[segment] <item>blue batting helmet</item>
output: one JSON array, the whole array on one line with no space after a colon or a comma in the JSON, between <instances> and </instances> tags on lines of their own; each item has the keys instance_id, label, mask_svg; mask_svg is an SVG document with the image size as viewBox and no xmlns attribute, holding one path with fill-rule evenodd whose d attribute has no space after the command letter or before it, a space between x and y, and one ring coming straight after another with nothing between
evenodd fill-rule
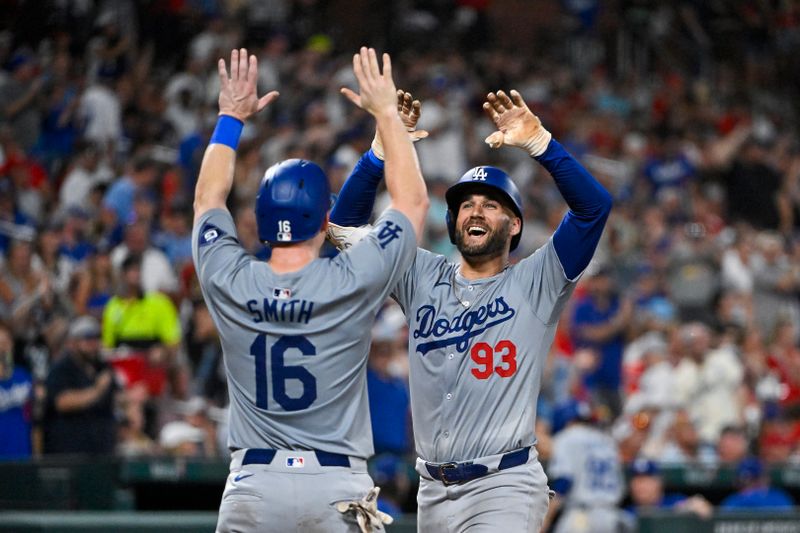
<instances>
[{"instance_id":1,"label":"blue batting helmet","mask_svg":"<svg viewBox=\"0 0 800 533\"><path fill-rule=\"evenodd\" d=\"M265 173L258 192L255 209L259 238L262 242L277 243L291 243L304 241L313 238L320 231L330 205L330 189L326 175L320 167L312 162L300 159L290 159L271 166Z\"/></svg>"},{"instance_id":2,"label":"blue batting helmet","mask_svg":"<svg viewBox=\"0 0 800 533\"><path fill-rule=\"evenodd\" d=\"M446 220L451 242L455 244L455 225L460 204L466 194L479 191L483 188L487 188L492 191L500 192L505 204L520 218L520 232L511 239L510 251L516 250L520 240L522 229L522 203L520 193L508 174L498 168L490 166L478 166L467 171L460 179L447 190L445 195L448 208Z\"/></svg>"}]
</instances>

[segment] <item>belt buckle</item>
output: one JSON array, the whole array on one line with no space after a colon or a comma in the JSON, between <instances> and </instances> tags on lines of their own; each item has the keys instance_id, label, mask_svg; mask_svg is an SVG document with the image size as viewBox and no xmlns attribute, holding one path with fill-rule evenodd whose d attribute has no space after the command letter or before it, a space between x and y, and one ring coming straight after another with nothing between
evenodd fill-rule
<instances>
[{"instance_id":1,"label":"belt buckle","mask_svg":"<svg viewBox=\"0 0 800 533\"><path fill-rule=\"evenodd\" d=\"M454 462L450 462L441 464L437 467L441 482L446 486L454 485L460 483L457 481L448 481L445 475L445 470L452 470L457 468L458 464Z\"/></svg>"}]
</instances>

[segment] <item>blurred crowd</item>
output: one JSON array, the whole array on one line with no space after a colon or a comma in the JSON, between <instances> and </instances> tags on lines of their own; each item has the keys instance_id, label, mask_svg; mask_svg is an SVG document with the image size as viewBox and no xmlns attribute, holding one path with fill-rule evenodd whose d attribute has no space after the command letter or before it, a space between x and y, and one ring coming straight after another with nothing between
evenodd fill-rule
<instances>
[{"instance_id":1,"label":"blurred crowd","mask_svg":"<svg viewBox=\"0 0 800 533\"><path fill-rule=\"evenodd\" d=\"M543 460L576 401L590 403L597 419L616 439L623 461L738 463L753 455L766 463L800 461L800 146L796 128L800 98L800 2L790 0L674 1L541 0L534 13L526 1L458 0L385 2L314 0L133 2L88 0L81 2L48 2L44 12L28 2L9 2L0 20L0 442L0 457L82 452L143 456L166 453L200 457L225 456L225 378L219 341L197 285L191 261L192 196L199 164L216 120L217 60L242 44L259 56L259 93L279 89L280 99L244 127L230 203L242 245L261 260L270 254L257 238L253 204L262 171L279 160L297 156L321 163L337 190L374 136L373 122L338 93L341 86L355 86L349 58L363 42L393 53L397 83L423 102L420 126L432 135L416 145L432 199L424 248L453 256L445 225L444 190L472 165L492 164L508 170L524 194L525 230L514 260L528 255L548 239L567 208L546 172L520 152L488 149L482 140L493 130L479 106L488 90L516 88L547 127L612 193L616 203L599 249L564 315L546 366L536 431ZM375 327L369 365L370 402L376 445L375 478L389 480L383 495L401 505L409 484L406 460L413 452L408 406L405 324L399 308L388 302Z\"/></svg>"}]
</instances>

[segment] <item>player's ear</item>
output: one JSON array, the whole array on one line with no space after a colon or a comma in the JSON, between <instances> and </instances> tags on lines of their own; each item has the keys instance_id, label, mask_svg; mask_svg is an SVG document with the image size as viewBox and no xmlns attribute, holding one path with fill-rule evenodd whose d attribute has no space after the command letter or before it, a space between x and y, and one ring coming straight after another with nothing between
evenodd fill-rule
<instances>
[{"instance_id":1,"label":"player's ear","mask_svg":"<svg viewBox=\"0 0 800 533\"><path fill-rule=\"evenodd\" d=\"M514 216L512 219L510 229L510 236L513 237L521 233L522 223L519 217Z\"/></svg>"},{"instance_id":2,"label":"player's ear","mask_svg":"<svg viewBox=\"0 0 800 533\"><path fill-rule=\"evenodd\" d=\"M323 234L327 231L329 224L329 213L326 213L325 217L322 223L320 230Z\"/></svg>"}]
</instances>

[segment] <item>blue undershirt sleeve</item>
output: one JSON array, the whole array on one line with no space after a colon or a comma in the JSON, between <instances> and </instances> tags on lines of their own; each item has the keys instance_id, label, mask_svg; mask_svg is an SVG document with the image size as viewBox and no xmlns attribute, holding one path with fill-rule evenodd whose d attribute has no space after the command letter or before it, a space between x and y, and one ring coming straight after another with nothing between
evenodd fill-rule
<instances>
[{"instance_id":1,"label":"blue undershirt sleeve","mask_svg":"<svg viewBox=\"0 0 800 533\"><path fill-rule=\"evenodd\" d=\"M595 251L612 206L612 197L598 181L555 140L551 140L546 150L542 155L535 158L552 176L560 192L570 209L564 217L553 235L553 245L568 279L573 280L587 267Z\"/></svg>"},{"instance_id":2,"label":"blue undershirt sleeve","mask_svg":"<svg viewBox=\"0 0 800 533\"><path fill-rule=\"evenodd\" d=\"M330 221L335 224L348 227L361 226L368 223L375 203L377 188L384 174L384 162L375 156L371 149L360 158L349 177L345 181L331 211Z\"/></svg>"}]
</instances>

